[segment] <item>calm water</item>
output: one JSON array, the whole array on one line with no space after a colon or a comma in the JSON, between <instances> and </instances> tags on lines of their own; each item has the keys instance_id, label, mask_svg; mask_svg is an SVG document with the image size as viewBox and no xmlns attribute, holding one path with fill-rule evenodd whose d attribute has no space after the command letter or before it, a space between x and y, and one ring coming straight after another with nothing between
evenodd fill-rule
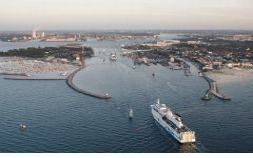
<instances>
[{"instance_id":1,"label":"calm water","mask_svg":"<svg viewBox=\"0 0 253 158\"><path fill-rule=\"evenodd\" d=\"M226 84L220 86L220 90L232 97L233 101L225 102L215 98L208 102L204 102L200 98L209 86L205 81L197 76L197 70L193 67L193 76L185 77L183 71L173 71L159 65L149 67L142 65L132 69L133 62L129 59L121 57L115 62L111 62L107 59L112 51L118 51L119 46L127 41L110 42L106 41L100 42L91 41L85 44L95 47L96 57L86 61L88 67L79 73L74 79L75 84L85 89L93 92L104 93L108 92L113 98L107 101L85 96L70 89L64 81L12 81L4 80L0 75L0 135L1 141L0 152L253 152L253 135L251 131L253 127L253 88L252 81L232 85ZM159 96L162 103L170 104L171 108L183 116L183 120L187 126L196 132L197 142L191 145L180 145L155 123L151 114L150 105L154 103ZM127 117L130 108L134 108L134 119L130 122ZM29 129L23 132L18 129L20 123L28 124ZM156 74L155 79L151 75L154 70ZM107 58L106 63L102 62L102 58Z\"/></svg>"}]
</instances>

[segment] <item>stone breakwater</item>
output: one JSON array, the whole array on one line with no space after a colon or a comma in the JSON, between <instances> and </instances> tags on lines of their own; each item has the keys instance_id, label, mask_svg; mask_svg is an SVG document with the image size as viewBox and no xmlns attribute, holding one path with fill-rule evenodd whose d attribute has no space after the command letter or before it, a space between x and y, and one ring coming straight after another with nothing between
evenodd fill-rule
<instances>
[{"instance_id":1,"label":"stone breakwater","mask_svg":"<svg viewBox=\"0 0 253 158\"><path fill-rule=\"evenodd\" d=\"M74 76L80 71L86 67L84 66L82 66L76 70L68 76L66 81L69 87L70 87L76 91L85 95L91 96L96 98L103 99L109 99L112 97L108 95L110 94L100 95L102 94L97 94L86 91L82 89L81 89L74 84L73 81Z\"/></svg>"}]
</instances>

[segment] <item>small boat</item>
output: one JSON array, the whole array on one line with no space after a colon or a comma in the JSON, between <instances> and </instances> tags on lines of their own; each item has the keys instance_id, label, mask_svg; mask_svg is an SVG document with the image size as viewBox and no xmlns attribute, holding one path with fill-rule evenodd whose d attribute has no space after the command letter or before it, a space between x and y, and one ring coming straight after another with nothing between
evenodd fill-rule
<instances>
[{"instance_id":1,"label":"small boat","mask_svg":"<svg viewBox=\"0 0 253 158\"><path fill-rule=\"evenodd\" d=\"M21 124L19 126L20 130L24 130L28 128L27 125Z\"/></svg>"},{"instance_id":2,"label":"small boat","mask_svg":"<svg viewBox=\"0 0 253 158\"><path fill-rule=\"evenodd\" d=\"M135 65L131 68L135 69L137 67Z\"/></svg>"},{"instance_id":3,"label":"small boat","mask_svg":"<svg viewBox=\"0 0 253 158\"><path fill-rule=\"evenodd\" d=\"M203 74L200 72L198 72L199 76L202 77L203 77Z\"/></svg>"},{"instance_id":4,"label":"small boat","mask_svg":"<svg viewBox=\"0 0 253 158\"><path fill-rule=\"evenodd\" d=\"M202 97L200 98L203 100L211 100L212 98L213 97L209 97L207 94Z\"/></svg>"},{"instance_id":5,"label":"small boat","mask_svg":"<svg viewBox=\"0 0 253 158\"><path fill-rule=\"evenodd\" d=\"M152 76L155 77L155 73L153 71Z\"/></svg>"},{"instance_id":6,"label":"small boat","mask_svg":"<svg viewBox=\"0 0 253 158\"><path fill-rule=\"evenodd\" d=\"M65 76L69 73L66 72L64 72L59 75L64 76Z\"/></svg>"},{"instance_id":7,"label":"small boat","mask_svg":"<svg viewBox=\"0 0 253 158\"><path fill-rule=\"evenodd\" d=\"M125 56L129 53L127 52L122 52L121 55L123 56Z\"/></svg>"},{"instance_id":8,"label":"small boat","mask_svg":"<svg viewBox=\"0 0 253 158\"><path fill-rule=\"evenodd\" d=\"M141 65L141 62L140 61L136 59L135 61L134 59L134 64L136 65L137 64Z\"/></svg>"},{"instance_id":9,"label":"small boat","mask_svg":"<svg viewBox=\"0 0 253 158\"><path fill-rule=\"evenodd\" d=\"M130 109L129 114L129 119L132 119L133 117L133 109Z\"/></svg>"},{"instance_id":10,"label":"small boat","mask_svg":"<svg viewBox=\"0 0 253 158\"><path fill-rule=\"evenodd\" d=\"M117 59L116 53L111 53L110 56L110 60L114 61L118 60Z\"/></svg>"},{"instance_id":11,"label":"small boat","mask_svg":"<svg viewBox=\"0 0 253 158\"><path fill-rule=\"evenodd\" d=\"M110 99L112 97L107 93L106 93L103 98L106 99Z\"/></svg>"}]
</instances>

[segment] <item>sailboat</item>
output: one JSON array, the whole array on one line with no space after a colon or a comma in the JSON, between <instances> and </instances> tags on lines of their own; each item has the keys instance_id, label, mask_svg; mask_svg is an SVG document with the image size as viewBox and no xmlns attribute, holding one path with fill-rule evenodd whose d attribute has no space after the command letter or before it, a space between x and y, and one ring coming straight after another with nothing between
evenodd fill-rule
<instances>
[{"instance_id":1,"label":"sailboat","mask_svg":"<svg viewBox=\"0 0 253 158\"><path fill-rule=\"evenodd\" d=\"M65 76L69 73L66 72L64 72L59 75L61 76Z\"/></svg>"},{"instance_id":2,"label":"sailboat","mask_svg":"<svg viewBox=\"0 0 253 158\"><path fill-rule=\"evenodd\" d=\"M136 62L134 62L132 68L135 69L136 67Z\"/></svg>"},{"instance_id":3,"label":"sailboat","mask_svg":"<svg viewBox=\"0 0 253 158\"><path fill-rule=\"evenodd\" d=\"M153 71L152 76L155 77L155 72L154 73Z\"/></svg>"},{"instance_id":4,"label":"sailboat","mask_svg":"<svg viewBox=\"0 0 253 158\"><path fill-rule=\"evenodd\" d=\"M134 110L132 108L129 113L129 118L131 121L134 117Z\"/></svg>"},{"instance_id":5,"label":"sailboat","mask_svg":"<svg viewBox=\"0 0 253 158\"><path fill-rule=\"evenodd\" d=\"M20 131L21 130L26 130L27 129L27 125L21 124L19 126Z\"/></svg>"}]
</instances>

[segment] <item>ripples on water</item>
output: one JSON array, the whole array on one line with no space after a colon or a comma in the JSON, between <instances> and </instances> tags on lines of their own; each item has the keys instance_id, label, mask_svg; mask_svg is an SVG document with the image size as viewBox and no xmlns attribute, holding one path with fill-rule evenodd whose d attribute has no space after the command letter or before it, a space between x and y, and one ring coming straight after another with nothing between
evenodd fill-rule
<instances>
[{"instance_id":1,"label":"ripples on water","mask_svg":"<svg viewBox=\"0 0 253 158\"><path fill-rule=\"evenodd\" d=\"M88 67L79 73L74 79L75 84L87 90L98 93L104 93L109 92L113 98L107 101L85 96L70 89L64 81L12 81L0 79L0 124L1 152L252 152L252 146L253 136L251 131L253 127L252 123L252 88L247 87L253 83L245 83L238 85L220 85L221 90L232 97L232 102L224 102L215 98L208 102L204 102L200 98L209 86L205 81L197 76L197 70L193 69L193 76L185 77L183 71L172 71L159 65L147 67L142 65L132 69L132 61L126 58L119 57L119 61L111 62L107 59L104 64L98 52L103 50L107 58L112 51L117 51L121 41L117 44L109 42L86 43L96 48L97 57L87 60ZM183 120L187 126L196 132L197 143L180 145L155 122L151 114L150 105L154 103L158 97L162 102L170 105L173 110L183 115ZM29 128L25 131L20 131L18 127L20 123L28 124ZM127 116L130 108L134 109L134 119L130 121ZM151 77L154 70L156 74L155 78Z\"/></svg>"}]
</instances>

